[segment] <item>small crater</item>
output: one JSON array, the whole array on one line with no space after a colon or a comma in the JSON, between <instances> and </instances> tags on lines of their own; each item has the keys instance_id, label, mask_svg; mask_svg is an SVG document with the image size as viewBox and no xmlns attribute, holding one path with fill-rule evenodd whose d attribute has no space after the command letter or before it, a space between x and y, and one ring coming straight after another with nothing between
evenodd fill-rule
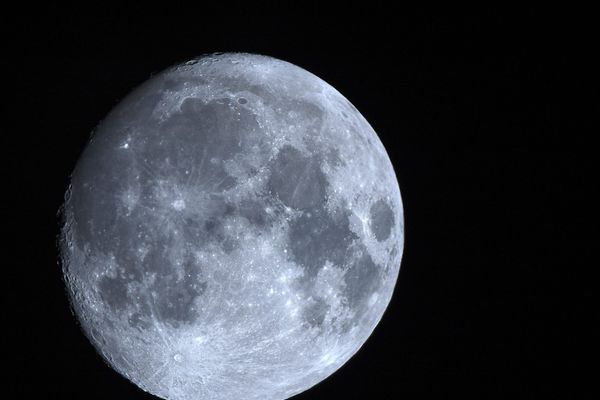
<instances>
[{"instance_id":1,"label":"small crater","mask_svg":"<svg viewBox=\"0 0 600 400\"><path fill-rule=\"evenodd\" d=\"M239 97L241 98L237 98L239 99L237 100L239 104L243 104L241 105L248 103L248 100L246 98L242 97Z\"/></svg>"},{"instance_id":2,"label":"small crater","mask_svg":"<svg viewBox=\"0 0 600 400\"><path fill-rule=\"evenodd\" d=\"M172 204L172 206L175 210L180 211L184 209L186 205L184 200L182 199L176 199Z\"/></svg>"}]
</instances>

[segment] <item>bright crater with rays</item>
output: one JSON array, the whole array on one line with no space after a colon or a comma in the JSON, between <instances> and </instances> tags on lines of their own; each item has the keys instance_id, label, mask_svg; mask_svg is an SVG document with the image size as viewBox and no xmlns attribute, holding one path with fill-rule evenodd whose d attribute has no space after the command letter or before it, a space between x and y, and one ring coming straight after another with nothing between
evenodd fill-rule
<instances>
[{"instance_id":1,"label":"bright crater with rays","mask_svg":"<svg viewBox=\"0 0 600 400\"><path fill-rule=\"evenodd\" d=\"M75 167L64 207L61 251L64 273L74 309L87 336L111 366L142 389L166 399L286 399L309 388L336 371L361 347L381 318L391 298L399 270L403 244L403 215L399 189L391 162L373 129L345 97L319 78L292 64L264 56L232 53L205 56L174 67L155 76L126 97L97 128Z\"/></svg>"}]
</instances>

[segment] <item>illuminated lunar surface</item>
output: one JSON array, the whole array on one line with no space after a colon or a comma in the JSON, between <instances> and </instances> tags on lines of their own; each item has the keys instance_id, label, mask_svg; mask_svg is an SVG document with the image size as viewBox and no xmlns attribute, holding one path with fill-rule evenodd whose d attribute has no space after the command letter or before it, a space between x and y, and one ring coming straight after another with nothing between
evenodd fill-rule
<instances>
[{"instance_id":1,"label":"illuminated lunar surface","mask_svg":"<svg viewBox=\"0 0 600 400\"><path fill-rule=\"evenodd\" d=\"M347 99L321 79L290 63L267 57L247 54L219 54L202 57L158 73L123 100L99 125L75 167L62 211L63 221L61 253L65 278L77 318L92 343L113 368L144 390L165 399L286 399L311 387L337 370L357 351L373 331L390 300L398 274L403 245L403 216L399 188L389 157L373 129Z\"/></svg>"}]
</instances>

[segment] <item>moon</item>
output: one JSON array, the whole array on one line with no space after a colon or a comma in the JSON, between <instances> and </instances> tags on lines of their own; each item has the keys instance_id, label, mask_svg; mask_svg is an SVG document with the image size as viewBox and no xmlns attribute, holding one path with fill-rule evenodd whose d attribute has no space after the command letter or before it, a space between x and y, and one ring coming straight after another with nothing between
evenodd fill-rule
<instances>
[{"instance_id":1,"label":"moon","mask_svg":"<svg viewBox=\"0 0 600 400\"><path fill-rule=\"evenodd\" d=\"M395 288L403 249L403 210L397 179L388 155L374 130L352 104L329 84L298 66L271 57L239 53L220 53L199 57L156 74L121 101L97 127L75 166L61 211L60 249L63 272L72 307L84 333L110 366L144 390L164 399L286 399L311 387L335 372L363 345L381 319Z\"/></svg>"}]
</instances>

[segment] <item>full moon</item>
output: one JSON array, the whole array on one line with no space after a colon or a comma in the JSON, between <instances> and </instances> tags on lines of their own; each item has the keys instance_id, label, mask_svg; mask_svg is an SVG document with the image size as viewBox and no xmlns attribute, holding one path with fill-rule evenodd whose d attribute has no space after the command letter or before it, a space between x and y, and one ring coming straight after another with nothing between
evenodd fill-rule
<instances>
[{"instance_id":1,"label":"full moon","mask_svg":"<svg viewBox=\"0 0 600 400\"><path fill-rule=\"evenodd\" d=\"M260 55L227 53L203 56L158 73L119 103L94 131L73 172L63 207L60 251L65 281L74 312L85 334L110 366L145 391L165 399L285 399L304 391L331 375L359 350L379 322L391 298L398 275L403 247L403 211L398 183L390 159L372 127L346 98L318 77L290 63Z\"/></svg>"}]
</instances>

